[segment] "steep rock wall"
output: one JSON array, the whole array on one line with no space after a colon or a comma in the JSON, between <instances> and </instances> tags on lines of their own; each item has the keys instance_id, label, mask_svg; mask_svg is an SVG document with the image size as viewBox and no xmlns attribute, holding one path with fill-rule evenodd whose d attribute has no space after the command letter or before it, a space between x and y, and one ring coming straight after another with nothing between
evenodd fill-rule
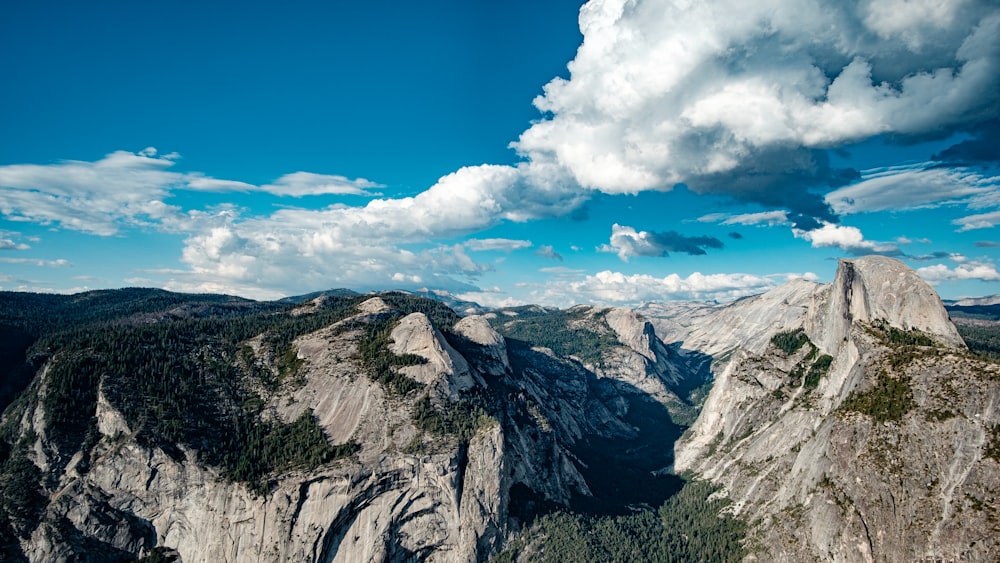
<instances>
[{"instance_id":1,"label":"steep rock wall","mask_svg":"<svg viewBox=\"0 0 1000 563\"><path fill-rule=\"evenodd\" d=\"M912 561L927 557L960 560L988 560L998 555L995 490L1000 486L1000 464L984 454L991 430L1000 420L1000 382L998 366L969 356L934 291L900 262L879 256L841 262L834 283L814 288L799 315L771 326L753 341L731 341L733 352L716 372L716 382L696 423L676 449L676 469L695 472L723 486L735 503L734 510L754 523L758 560ZM802 328L812 341L790 355L769 343L774 333ZM804 375L823 353L831 356L826 370L809 385ZM732 305L747 317L746 304L774 302L774 295ZM718 338L700 343L716 351L728 347Z\"/></svg>"}]
</instances>

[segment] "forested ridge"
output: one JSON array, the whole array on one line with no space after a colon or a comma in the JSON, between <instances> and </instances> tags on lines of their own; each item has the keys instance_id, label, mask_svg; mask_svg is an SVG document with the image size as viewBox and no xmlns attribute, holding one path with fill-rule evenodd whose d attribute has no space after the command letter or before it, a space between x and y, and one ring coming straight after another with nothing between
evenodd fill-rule
<instances>
[{"instance_id":1,"label":"forested ridge","mask_svg":"<svg viewBox=\"0 0 1000 563\"><path fill-rule=\"evenodd\" d=\"M602 351L621 344L599 314L586 318L579 310L530 312L501 329L508 337L513 372L507 377L485 377L486 385L451 401L433 400L426 386L400 373L400 368L426 361L420 356L391 353L391 332L406 314L423 312L442 336L472 364L496 361L453 329L460 316L440 302L399 292L379 293L388 310L346 322L370 296L325 291L314 298L264 302L214 295L183 295L158 290L130 289L92 292L72 296L0 293L0 332L7 336L0 352L6 382L24 380L7 389L9 406L0 429L0 557L16 555L18 538L27 538L38 525L57 476L78 451L77 471L85 474L104 443L128 440L159 449L179 461L190 451L200 464L217 468L222 478L244 484L257 495L267 495L280 475L292 469L310 470L357 452L355 443L331 444L309 408L289 422L263 414L269 399L302 383L295 338L335 324L335 334L357 334L356 366L388 394L409 404L413 424L422 432L404 452L419 455L456 447L460 458L474 435L487 426L517 423L530 426L537 416L515 383L527 369L541 369L536 361L563 363L533 351L534 345L546 346L562 357L574 357L566 369L590 373L581 363L600 364ZM558 542L580 542L588 561L617 560L646 546L673 561L731 552L730 536L703 546L698 539L718 536L717 523L738 539L741 529L729 519L717 518L722 505L704 502L707 490L684 486L676 476L657 476L650 472L669 464L670 449L657 449L683 431L659 405L630 398L629 422L642 430L639 441L584 440L571 447L596 497L573 499L578 516L533 499L522 514L531 525L512 549L545 547L545 554L560 554ZM99 393L125 418L129 436L103 436L97 429L96 411ZM38 436L20 426L22 418L40 408L51 466L43 471L32 462ZM664 532L679 526L684 530L699 530L682 541ZM703 520L691 508L700 503L713 519ZM598 395L603 384L589 375L587 381ZM45 369L43 393L36 374ZM688 497L702 494L698 503Z\"/></svg>"},{"instance_id":2,"label":"forested ridge","mask_svg":"<svg viewBox=\"0 0 1000 563\"><path fill-rule=\"evenodd\" d=\"M560 356L573 357L586 364L599 365L602 361L602 354L609 346L621 345L614 332L604 321L607 310L599 311L589 318L585 315L589 308L574 308L566 310L551 311L530 307L509 310L517 315L512 317L502 314L496 316L492 322L495 329L506 337L548 348Z\"/></svg>"},{"instance_id":3,"label":"forested ridge","mask_svg":"<svg viewBox=\"0 0 1000 563\"><path fill-rule=\"evenodd\" d=\"M123 416L139 444L159 447L180 460L179 445L192 449L202 463L220 468L227 478L245 483L260 494L267 491L270 477L292 467L311 468L354 452L355 444L330 445L310 410L288 423L261 418L266 393L272 392L296 371L294 338L352 315L361 296L328 297L311 314L292 314L294 303L262 303L222 296L181 295L157 290L127 289L68 296L0 293L0 328L22 337L3 351L6 373L33 373L46 366L46 388L41 401L45 433L56 452L55 463L65 465L75 450L85 454L77 469L86 472L91 452L99 438L95 418L98 389ZM36 395L30 387L9 407L0 431L0 544L10 547L15 535L22 536L33 528L43 507L41 473L25 455L34 439L21 433L20 420ZM244 342L260 335L262 359L250 352Z\"/></svg>"}]
</instances>

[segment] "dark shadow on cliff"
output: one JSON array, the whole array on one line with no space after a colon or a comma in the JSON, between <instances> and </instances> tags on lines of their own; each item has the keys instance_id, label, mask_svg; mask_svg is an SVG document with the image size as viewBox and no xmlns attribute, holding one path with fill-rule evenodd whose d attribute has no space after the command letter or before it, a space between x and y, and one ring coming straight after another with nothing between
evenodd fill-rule
<instances>
[{"instance_id":1,"label":"dark shadow on cliff","mask_svg":"<svg viewBox=\"0 0 1000 563\"><path fill-rule=\"evenodd\" d=\"M0 325L0 412L4 411L16 397L20 393L27 387L34 375L36 366L29 365L26 360L27 351L36 339L26 331L16 327L4 325Z\"/></svg>"},{"instance_id":2,"label":"dark shadow on cliff","mask_svg":"<svg viewBox=\"0 0 1000 563\"><path fill-rule=\"evenodd\" d=\"M544 409L557 424L560 414L569 409L582 432L577 439L567 428L553 428L548 432L568 454L573 464L583 477L592 495L575 493L568 507L544 499L530 483L516 483L511 490L510 514L522 522L529 522L539 515L556 510L569 510L595 515L620 515L658 507L683 487L684 480L671 472L675 443L694 419L711 381L709 356L672 347L671 361L675 361L686 376L671 389L683 403L674 408L676 416L642 389L622 381L599 377L578 362L556 358L531 348L530 343L508 338L507 343L512 372L504 384L507 397L507 425L533 424L531 418L523 411L527 408ZM546 396L535 399L536 405L530 406L532 388L542 389ZM545 432L529 431L543 444Z\"/></svg>"}]
</instances>

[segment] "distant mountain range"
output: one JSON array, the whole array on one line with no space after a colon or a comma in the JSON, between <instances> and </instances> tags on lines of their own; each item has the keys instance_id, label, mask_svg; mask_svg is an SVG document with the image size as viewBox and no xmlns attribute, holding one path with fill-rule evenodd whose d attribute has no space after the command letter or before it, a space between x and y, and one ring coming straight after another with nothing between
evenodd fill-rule
<instances>
[{"instance_id":1,"label":"distant mountain range","mask_svg":"<svg viewBox=\"0 0 1000 563\"><path fill-rule=\"evenodd\" d=\"M97 291L69 296L0 292L0 561L744 561L840 561L997 560L1000 554L1000 373L996 301L942 303L936 293L901 262L881 256L842 261L831 285L799 280L735 303L658 303L632 309L580 306L564 309L529 306L488 310L443 294L333 290L270 302L142 289Z\"/></svg>"}]
</instances>

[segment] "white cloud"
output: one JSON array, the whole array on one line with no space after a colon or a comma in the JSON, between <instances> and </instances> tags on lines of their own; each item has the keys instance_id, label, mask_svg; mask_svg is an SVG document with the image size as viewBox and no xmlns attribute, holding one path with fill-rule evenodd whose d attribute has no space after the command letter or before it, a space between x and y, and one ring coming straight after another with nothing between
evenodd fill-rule
<instances>
[{"instance_id":1,"label":"white cloud","mask_svg":"<svg viewBox=\"0 0 1000 563\"><path fill-rule=\"evenodd\" d=\"M243 217L243 211L229 204L203 210L186 210L164 203L176 190L263 191L294 196L323 193L361 194L378 185L367 181L298 172L260 188L244 183L173 171L176 155L158 156L152 148L136 154L118 150L95 162L69 161L51 165L0 166L0 211L7 220L36 222L103 236L114 235L124 228L142 227L187 235L181 259L191 270L168 281L174 289L233 292L261 297L338 285L385 287L400 272L408 284L416 279L465 290L468 284L459 280L490 269L473 261L461 247L410 249L411 245L426 246L435 240L469 234L508 220L518 222L561 215L576 209L589 195L567 182L556 167L526 163L516 166L484 165L464 168L443 177L433 186L414 197L373 199L363 206L332 205L322 209L283 208L267 216ZM470 243L469 248L527 248L531 241L487 239Z\"/></svg>"},{"instance_id":2,"label":"white cloud","mask_svg":"<svg viewBox=\"0 0 1000 563\"><path fill-rule=\"evenodd\" d=\"M634 306L644 302L676 300L706 300L729 301L749 295L762 293L786 281L797 278L816 279L815 273L783 274L775 276L762 276L740 273L703 274L696 272L684 277L675 274L659 277L643 274L628 274L610 271L601 272L572 279L555 279L532 291L528 300L533 303L563 307L579 303L622 306Z\"/></svg>"},{"instance_id":3,"label":"white cloud","mask_svg":"<svg viewBox=\"0 0 1000 563\"><path fill-rule=\"evenodd\" d=\"M970 215L958 218L952 221L953 224L960 226L958 230L963 232L976 229L991 228L1000 222L1000 210L977 214Z\"/></svg>"},{"instance_id":4,"label":"white cloud","mask_svg":"<svg viewBox=\"0 0 1000 563\"><path fill-rule=\"evenodd\" d=\"M791 223L788 217L788 212L783 210L776 210L772 211L738 214L715 213L704 215L698 218L696 221L710 223L719 223L725 225L741 225L745 226L760 225L765 225L770 227L784 225L790 225Z\"/></svg>"},{"instance_id":5,"label":"white cloud","mask_svg":"<svg viewBox=\"0 0 1000 563\"><path fill-rule=\"evenodd\" d=\"M17 235L17 233L8 233L0 230L0 250L27 250L31 248L28 244L16 242L14 239Z\"/></svg>"},{"instance_id":6,"label":"white cloud","mask_svg":"<svg viewBox=\"0 0 1000 563\"><path fill-rule=\"evenodd\" d=\"M866 171L861 182L829 193L825 199L837 214L846 214L892 210L915 209L925 207L935 207L951 203L975 203L974 196L985 196L996 193L1000 187L1000 177L986 176L972 169L960 168L935 168L933 162L918 165L895 167Z\"/></svg>"},{"instance_id":7,"label":"white cloud","mask_svg":"<svg viewBox=\"0 0 1000 563\"><path fill-rule=\"evenodd\" d=\"M528 240L520 240L500 238L489 238L487 239L469 239L464 242L465 246L470 250L475 251L500 251L509 252L530 247L534 244Z\"/></svg>"},{"instance_id":8,"label":"white cloud","mask_svg":"<svg viewBox=\"0 0 1000 563\"><path fill-rule=\"evenodd\" d=\"M409 198L373 200L361 207L333 206L321 210L281 209L266 217L231 218L187 238L181 260L192 269L186 287L195 282L207 284L197 289L206 290L218 286L237 288L244 294L265 295L280 290L289 293L312 291L317 287L390 287L400 283L442 287L455 291L470 289L469 280L492 268L474 261L461 245L417 250L410 246L423 246L437 238L453 237L488 228L504 220L518 221L563 214L577 207L584 196L557 184L546 185L545 170L486 165L465 168L446 176L425 192ZM504 241L473 242L468 248L519 247L528 241Z\"/></svg>"},{"instance_id":9,"label":"white cloud","mask_svg":"<svg viewBox=\"0 0 1000 563\"><path fill-rule=\"evenodd\" d=\"M855 227L838 225L831 223L825 223L822 227L812 230L793 229L794 236L809 241L814 248L835 247L853 255L877 254L894 255L901 255L902 253L896 245L891 243L870 241L865 239L860 229Z\"/></svg>"},{"instance_id":10,"label":"white cloud","mask_svg":"<svg viewBox=\"0 0 1000 563\"><path fill-rule=\"evenodd\" d=\"M989 281L1000 281L1000 276L994 264L972 261L959 264L953 268L940 264L920 268L915 271L928 283L935 284L945 281L974 280Z\"/></svg>"},{"instance_id":11,"label":"white cloud","mask_svg":"<svg viewBox=\"0 0 1000 563\"><path fill-rule=\"evenodd\" d=\"M628 262L630 257L639 256L660 256L664 254L663 250L658 248L650 239L648 231L636 231L634 227L620 225L616 223L612 228L610 243L599 247L598 251L616 253L623 262Z\"/></svg>"},{"instance_id":12,"label":"white cloud","mask_svg":"<svg viewBox=\"0 0 1000 563\"><path fill-rule=\"evenodd\" d=\"M823 186L838 178L811 149L824 149L882 134L919 135L961 130L994 113L1000 94L997 36L1000 29L1000 12L993 2L940 3L921 0L915 8L890 8L885 1L856 4L824 0L720 0L712 2L611 0L592 0L582 8L579 22L585 38L569 68L572 77L553 79L534 103L547 116L523 133L513 146L532 161L561 165L580 185L613 194L668 189L682 181L697 191L717 191L778 207L782 201L794 211L817 214L823 202L805 193L807 185ZM781 194L766 188L781 185Z\"/></svg>"},{"instance_id":13,"label":"white cloud","mask_svg":"<svg viewBox=\"0 0 1000 563\"><path fill-rule=\"evenodd\" d=\"M638 231L634 227L613 224L609 244L598 246L597 251L616 253L622 261L628 262L629 258L637 256L660 257L668 256L670 252L679 252L695 255L702 255L706 254L705 248L722 248L722 242L713 237L701 236L685 236L673 231L664 232Z\"/></svg>"},{"instance_id":14,"label":"white cloud","mask_svg":"<svg viewBox=\"0 0 1000 563\"><path fill-rule=\"evenodd\" d=\"M276 195L298 197L314 195L372 195L369 190L385 187L380 184L375 183L362 178L352 180L343 176L318 174L301 171L284 175L273 183L261 186L259 190Z\"/></svg>"}]
</instances>

